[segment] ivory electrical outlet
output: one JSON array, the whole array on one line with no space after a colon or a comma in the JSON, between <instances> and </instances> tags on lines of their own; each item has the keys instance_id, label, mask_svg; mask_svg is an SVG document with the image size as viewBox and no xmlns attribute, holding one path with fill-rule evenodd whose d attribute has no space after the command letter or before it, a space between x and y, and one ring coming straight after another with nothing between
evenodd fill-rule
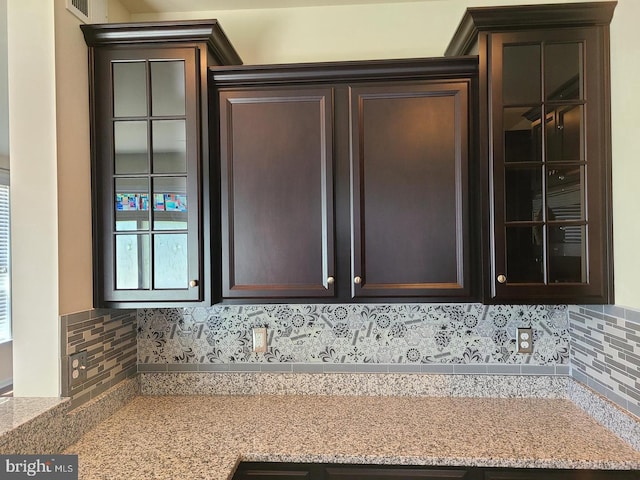
<instances>
[{"instance_id":1,"label":"ivory electrical outlet","mask_svg":"<svg viewBox=\"0 0 640 480\"><path fill-rule=\"evenodd\" d=\"M517 344L517 353L523 353L528 354L533 353L533 335L532 328L518 328L516 340Z\"/></svg>"},{"instance_id":2,"label":"ivory electrical outlet","mask_svg":"<svg viewBox=\"0 0 640 480\"><path fill-rule=\"evenodd\" d=\"M267 353L267 341L268 343L267 334L267 327L262 327L260 328L253 328L253 351L259 353Z\"/></svg>"}]
</instances>

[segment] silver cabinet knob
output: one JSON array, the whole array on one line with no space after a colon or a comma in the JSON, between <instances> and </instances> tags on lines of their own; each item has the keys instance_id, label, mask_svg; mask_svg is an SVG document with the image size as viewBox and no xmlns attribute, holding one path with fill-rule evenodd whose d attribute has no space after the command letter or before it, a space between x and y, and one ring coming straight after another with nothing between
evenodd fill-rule
<instances>
[{"instance_id":1,"label":"silver cabinet knob","mask_svg":"<svg viewBox=\"0 0 640 480\"><path fill-rule=\"evenodd\" d=\"M333 276L329 276L327 279L327 284L330 285L334 284L335 280Z\"/></svg>"},{"instance_id":2,"label":"silver cabinet knob","mask_svg":"<svg viewBox=\"0 0 640 480\"><path fill-rule=\"evenodd\" d=\"M354 277L354 281L353 279L354 284L358 285L362 283L361 282L362 280L360 276L358 276Z\"/></svg>"},{"instance_id":3,"label":"silver cabinet knob","mask_svg":"<svg viewBox=\"0 0 640 480\"><path fill-rule=\"evenodd\" d=\"M192 288L197 287L198 285L198 281L196 280L192 280L189 282L189 286Z\"/></svg>"},{"instance_id":4,"label":"silver cabinet knob","mask_svg":"<svg viewBox=\"0 0 640 480\"><path fill-rule=\"evenodd\" d=\"M506 282L507 279L505 275L501 274L497 276L497 281L501 284L507 283Z\"/></svg>"}]
</instances>

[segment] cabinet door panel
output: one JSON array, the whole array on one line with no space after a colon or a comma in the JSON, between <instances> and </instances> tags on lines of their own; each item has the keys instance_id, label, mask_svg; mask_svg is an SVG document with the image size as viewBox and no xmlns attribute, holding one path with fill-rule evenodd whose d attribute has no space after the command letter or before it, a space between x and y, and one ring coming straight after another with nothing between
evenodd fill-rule
<instances>
[{"instance_id":1,"label":"cabinet door panel","mask_svg":"<svg viewBox=\"0 0 640 480\"><path fill-rule=\"evenodd\" d=\"M96 260L98 303L127 305L131 302L198 302L203 300L201 259L202 249L200 154L200 132L199 95L197 77L200 68L199 49L191 47L180 48L126 49L104 49L95 52L95 92L99 92L95 100L95 150L94 178L96 219ZM170 119L166 118L166 111L153 112L153 90L148 87L180 79L177 92L163 92L164 99L178 105ZM172 65L172 77L166 80L164 70Z\"/></svg>"},{"instance_id":2,"label":"cabinet door panel","mask_svg":"<svg viewBox=\"0 0 640 480\"><path fill-rule=\"evenodd\" d=\"M353 224L352 229L353 278L360 277L353 285L353 297L413 296L418 297L441 296L459 297L469 295L468 268L468 195L467 178L468 156L468 82L436 82L432 83L353 87L351 94L351 155Z\"/></svg>"},{"instance_id":3,"label":"cabinet door panel","mask_svg":"<svg viewBox=\"0 0 640 480\"><path fill-rule=\"evenodd\" d=\"M324 297L333 295L333 281L327 279L333 276L333 198L332 89L287 90L227 92L220 93L220 134L221 142L223 297L244 298Z\"/></svg>"},{"instance_id":4,"label":"cabinet door panel","mask_svg":"<svg viewBox=\"0 0 640 480\"><path fill-rule=\"evenodd\" d=\"M492 268L491 299L501 301L529 301L533 300L607 303L613 293L609 284L610 236L609 226L610 162L606 136L608 114L603 73L607 67L602 38L596 28L585 28L491 34L489 68L492 80L493 162ZM542 69L536 72L538 89L525 99L513 93L519 89L531 90L521 80L520 62L510 52L535 47L539 53Z\"/></svg>"}]
</instances>

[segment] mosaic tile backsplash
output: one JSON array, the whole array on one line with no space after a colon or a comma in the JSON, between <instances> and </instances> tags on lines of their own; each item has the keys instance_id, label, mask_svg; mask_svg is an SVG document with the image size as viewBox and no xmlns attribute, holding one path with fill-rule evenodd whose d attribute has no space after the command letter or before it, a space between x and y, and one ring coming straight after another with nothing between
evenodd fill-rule
<instances>
[{"instance_id":1,"label":"mosaic tile backsplash","mask_svg":"<svg viewBox=\"0 0 640 480\"><path fill-rule=\"evenodd\" d=\"M571 345L571 376L590 387L640 418L640 311L614 306L569 306Z\"/></svg>"},{"instance_id":2,"label":"mosaic tile backsplash","mask_svg":"<svg viewBox=\"0 0 640 480\"><path fill-rule=\"evenodd\" d=\"M138 361L143 367L164 364L174 365L257 364L359 364L444 365L469 364L558 366L569 364L569 333L567 306L486 306L478 304L411 304L385 305L339 304L335 305L284 305L216 306L203 308L138 309ZM534 353L528 355L516 353L515 336L517 327L532 327L534 332ZM253 353L252 348L252 327L268 327L268 353Z\"/></svg>"},{"instance_id":3,"label":"mosaic tile backsplash","mask_svg":"<svg viewBox=\"0 0 640 480\"><path fill-rule=\"evenodd\" d=\"M62 372L62 396L71 397L71 407L74 408L93 399L124 380L135 375L137 370L136 361L136 310L119 310L101 309L80 312L60 317L61 332ZM87 351L87 379L78 385L71 386L68 369L69 356L82 351Z\"/></svg>"}]
</instances>

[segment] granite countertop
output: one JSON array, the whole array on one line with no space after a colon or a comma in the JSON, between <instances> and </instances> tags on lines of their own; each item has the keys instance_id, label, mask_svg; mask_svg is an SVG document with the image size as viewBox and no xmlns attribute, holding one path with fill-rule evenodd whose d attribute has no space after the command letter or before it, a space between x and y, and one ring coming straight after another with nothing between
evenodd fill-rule
<instances>
[{"instance_id":1,"label":"granite countertop","mask_svg":"<svg viewBox=\"0 0 640 480\"><path fill-rule=\"evenodd\" d=\"M5 434L45 414L55 414L59 408L66 408L68 403L68 399L55 398L5 397L0 397L0 445Z\"/></svg>"},{"instance_id":2,"label":"granite countertop","mask_svg":"<svg viewBox=\"0 0 640 480\"><path fill-rule=\"evenodd\" d=\"M104 479L230 479L239 461L265 461L392 464L604 469L640 469L640 453L601 426L569 400L556 399L312 396L139 396L85 435L64 452L79 455L80 478L85 480Z\"/></svg>"}]
</instances>

